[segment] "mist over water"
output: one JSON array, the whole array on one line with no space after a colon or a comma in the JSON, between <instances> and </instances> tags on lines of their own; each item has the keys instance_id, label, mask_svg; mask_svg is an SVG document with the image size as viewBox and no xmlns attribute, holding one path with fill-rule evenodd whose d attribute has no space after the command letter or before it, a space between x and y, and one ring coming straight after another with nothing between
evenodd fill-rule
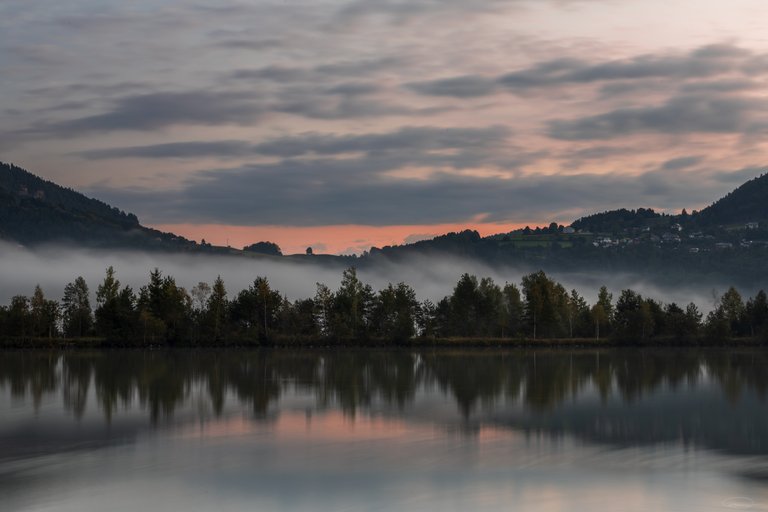
<instances>
[{"instance_id":1,"label":"mist over water","mask_svg":"<svg viewBox=\"0 0 768 512\"><path fill-rule=\"evenodd\" d=\"M257 276L266 276L271 284L291 301L314 296L317 282L323 283L334 289L338 287L343 269L356 264L354 260L332 260L323 258L295 260L264 257L226 256L219 255L155 253L126 250L77 249L69 247L48 247L31 249L0 242L0 304L7 304L14 295L30 295L35 285L39 283L49 298L61 298L65 285L81 275L85 278L93 295L108 266L114 266L121 284L130 286L136 291L147 282L151 270L158 267L163 274L173 276L178 284L189 289L201 281L212 283L220 274L231 297L249 286ZM359 266L359 277L378 291L389 283L406 282L414 288L419 299L436 301L449 294L462 274L469 273L481 277L490 277L501 286L508 281L519 285L523 275L540 269L509 266L492 266L476 260L442 255L438 256L415 256L405 261L380 260ZM595 300L600 286L606 285L616 298L622 289L630 288L648 297L665 302L687 303L694 302L704 311L712 309L715 294L724 292L731 283L704 280L683 286L673 285L636 274L608 272L565 273L547 270L548 274L569 289L575 289L591 303ZM742 289L743 295L752 295L756 290Z\"/></svg>"}]
</instances>

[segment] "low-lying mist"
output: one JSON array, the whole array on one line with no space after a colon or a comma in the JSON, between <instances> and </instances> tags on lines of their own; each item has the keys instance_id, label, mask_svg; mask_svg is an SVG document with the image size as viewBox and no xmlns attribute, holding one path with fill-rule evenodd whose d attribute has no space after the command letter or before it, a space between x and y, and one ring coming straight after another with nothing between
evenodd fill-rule
<instances>
[{"instance_id":1,"label":"low-lying mist","mask_svg":"<svg viewBox=\"0 0 768 512\"><path fill-rule=\"evenodd\" d=\"M310 259L296 260L255 257L152 253L124 250L89 250L64 247L48 247L33 250L0 242L0 304L8 304L13 295L31 295L35 285L40 284L48 298L60 299L65 285L81 275L85 278L93 295L108 266L114 266L121 284L131 286L135 291L148 282L149 272L156 267L165 275L172 275L178 284L189 289L201 281L211 283L219 274L224 279L230 298L247 287L259 276L266 276L273 287L292 300L314 296L317 282L322 282L334 290L340 284L342 270L348 265L343 261L318 257L316 263ZM447 256L416 256L404 262L378 261L374 264L363 265L358 269L360 278L378 290L390 283L406 282L414 288L419 299L436 301L450 293L461 274L466 272L480 277L491 276L500 286L509 281L519 285L522 275L539 269L508 266L492 267L479 261ZM700 282L674 286L633 274L565 273L555 271L547 273L569 289L575 288L591 303L595 300L599 287L606 284L616 299L621 289L630 288L644 295L664 302L695 303L705 312L712 308L714 295L725 290L730 283ZM747 296L756 290L740 290Z\"/></svg>"}]
</instances>

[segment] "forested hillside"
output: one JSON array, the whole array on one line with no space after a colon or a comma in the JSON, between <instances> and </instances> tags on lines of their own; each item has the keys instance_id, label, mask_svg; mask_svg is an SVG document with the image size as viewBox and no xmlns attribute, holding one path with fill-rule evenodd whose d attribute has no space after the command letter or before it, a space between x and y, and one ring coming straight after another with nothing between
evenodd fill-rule
<instances>
[{"instance_id":1,"label":"forested hillside","mask_svg":"<svg viewBox=\"0 0 768 512\"><path fill-rule=\"evenodd\" d=\"M708 207L692 214L682 213L678 215L659 214L652 209L639 208L635 210L621 209L592 214L574 221L571 225L574 229L602 233L614 233L634 229L670 226L674 224L680 224L687 227L703 229L708 227L768 222L768 174L764 174L745 183Z\"/></svg>"},{"instance_id":2,"label":"forested hillside","mask_svg":"<svg viewBox=\"0 0 768 512\"><path fill-rule=\"evenodd\" d=\"M716 224L729 224L768 221L768 174L764 174L745 183L710 206L698 213L699 222L709 225Z\"/></svg>"},{"instance_id":3,"label":"forested hillside","mask_svg":"<svg viewBox=\"0 0 768 512\"><path fill-rule=\"evenodd\" d=\"M48 243L64 243L92 247L121 247L181 249L195 245L180 237L141 226L137 217L133 214L124 212L105 203L38 177L18 167L0 162L0 237L29 246Z\"/></svg>"},{"instance_id":4,"label":"forested hillside","mask_svg":"<svg viewBox=\"0 0 768 512\"><path fill-rule=\"evenodd\" d=\"M472 230L450 233L412 244L373 248L361 257L310 254L288 255L290 259L316 263L343 265L354 259L360 267L372 267L394 261L409 262L415 257L440 260L446 257L458 257L481 261L490 265L514 265L522 269L567 272L585 272L598 269L605 272L628 272L676 283L695 281L722 282L744 286L768 285L768 222L768 174L748 182L702 211L671 215L644 208L634 210L622 209L585 216L568 226L551 223L545 227L526 228L485 237ZM270 241L258 242L239 250L190 241L178 236L142 226L136 216L43 179L12 165L0 163L0 238L27 246L59 243L82 247L103 247L233 254L255 258L282 258L280 247Z\"/></svg>"},{"instance_id":5,"label":"forested hillside","mask_svg":"<svg viewBox=\"0 0 768 512\"><path fill-rule=\"evenodd\" d=\"M570 224L574 229L595 232L612 232L626 229L639 228L652 224L665 217L651 209L639 208L636 210L623 209L609 211L593 214L581 218Z\"/></svg>"}]
</instances>

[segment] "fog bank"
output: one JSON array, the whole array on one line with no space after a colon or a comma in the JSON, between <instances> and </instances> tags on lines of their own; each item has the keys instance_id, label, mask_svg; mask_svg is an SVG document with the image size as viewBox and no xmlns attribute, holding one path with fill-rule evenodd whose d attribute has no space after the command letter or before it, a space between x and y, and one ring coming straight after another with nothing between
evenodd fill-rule
<instances>
[{"instance_id":1,"label":"fog bank","mask_svg":"<svg viewBox=\"0 0 768 512\"><path fill-rule=\"evenodd\" d=\"M31 295L35 285L40 284L48 297L57 299L62 296L65 285L81 275L85 278L93 294L103 278L106 267L113 266L121 283L130 286L136 291L147 282L151 270L158 267L164 275L172 275L179 285L189 289L201 281L210 283L220 274L231 298L260 276L266 276L272 286L292 300L314 296L317 282L324 283L333 289L338 287L346 262L323 259L299 261L273 258L156 253L121 250L92 250L52 247L33 250L0 242L0 304L8 304L13 295ZM381 261L360 267L359 276L377 290L390 283L405 282L413 286L420 300L428 299L436 301L450 293L461 274L467 272L481 277L490 276L500 285L510 281L519 285L522 275L536 269L507 266L492 267L478 261L447 256L435 257L416 256L405 262L396 263ZM590 303L595 300L599 287L606 284L616 299L622 289L631 288L646 296L665 302L689 303L694 302L705 312L712 308L714 293L725 291L728 283L706 282L691 283L685 286L674 286L630 274L569 273L547 272L569 289L576 288ZM741 290L746 296L756 290Z\"/></svg>"}]
</instances>

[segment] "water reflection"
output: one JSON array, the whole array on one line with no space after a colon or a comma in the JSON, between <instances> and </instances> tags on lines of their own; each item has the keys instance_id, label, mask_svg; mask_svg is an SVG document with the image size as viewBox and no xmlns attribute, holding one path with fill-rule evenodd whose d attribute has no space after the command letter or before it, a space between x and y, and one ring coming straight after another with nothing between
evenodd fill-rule
<instances>
[{"instance_id":1,"label":"water reflection","mask_svg":"<svg viewBox=\"0 0 768 512\"><path fill-rule=\"evenodd\" d=\"M422 472L433 486L436 473L447 479L439 488L471 486L475 501L485 492L501 497L513 477L523 481L538 473L540 479L521 488L515 504L526 505L522 495L538 488L530 500L542 500L548 483L558 502L574 498L567 489L573 478L584 479L577 494L595 487L619 468L644 478L658 471L670 472L666 481L618 482L613 491L637 494L638 503L667 510L647 494L673 495L679 486L711 486L711 497L688 495L685 507L695 504L721 510L726 491L719 475L762 487L768 473L767 354L759 350L637 350L567 351L361 350L164 351L0 352L0 491L16 497L15 507L40 503L41 482L56 481L50 461L60 457L89 474L111 486L127 477L115 467L150 467L164 475L180 473L217 488L251 488L256 477L262 482L246 498L270 496L288 503L264 503L265 509L332 509L339 504L324 492L349 492L354 487L380 494L380 485L407 486ZM447 502L422 489L423 503L408 493L399 496L433 510L435 502L479 508L476 501ZM303 486L301 500L274 479L289 478ZM180 500L172 505L203 509L200 502ZM141 455L114 455L122 447L134 447ZM89 508L80 498L71 501L72 507ZM580 507L596 498L583 495ZM214 460L220 470L206 468ZM364 500L364 490L355 499Z\"/></svg>"},{"instance_id":2,"label":"water reflection","mask_svg":"<svg viewBox=\"0 0 768 512\"><path fill-rule=\"evenodd\" d=\"M487 351L321 350L203 351L170 351L36 352L4 352L0 358L0 387L7 388L15 401L28 401L36 410L45 395L60 395L62 407L78 420L89 406L98 410L108 423L117 410L135 409L145 412L153 425L190 405L194 390L201 391L213 416L222 415L227 399L248 405L256 417L264 417L283 395L297 390L314 395L313 409L337 408L350 416L377 403L401 409L413 403L419 392L436 389L455 403L457 412L466 424L482 421L518 421L526 428L572 431L626 443L666 440L680 436L686 443L708 440L718 448L730 448L750 453L764 453L767 414L763 412L768 386L768 354L761 351L691 350L528 351ZM719 422L705 421L703 415L714 420L721 413L738 422L741 436L723 435L719 442L713 430ZM581 424L579 411L585 413L588 424ZM515 419L505 417L505 411L516 411ZM565 414L569 418L567 425L558 420Z\"/></svg>"}]
</instances>

